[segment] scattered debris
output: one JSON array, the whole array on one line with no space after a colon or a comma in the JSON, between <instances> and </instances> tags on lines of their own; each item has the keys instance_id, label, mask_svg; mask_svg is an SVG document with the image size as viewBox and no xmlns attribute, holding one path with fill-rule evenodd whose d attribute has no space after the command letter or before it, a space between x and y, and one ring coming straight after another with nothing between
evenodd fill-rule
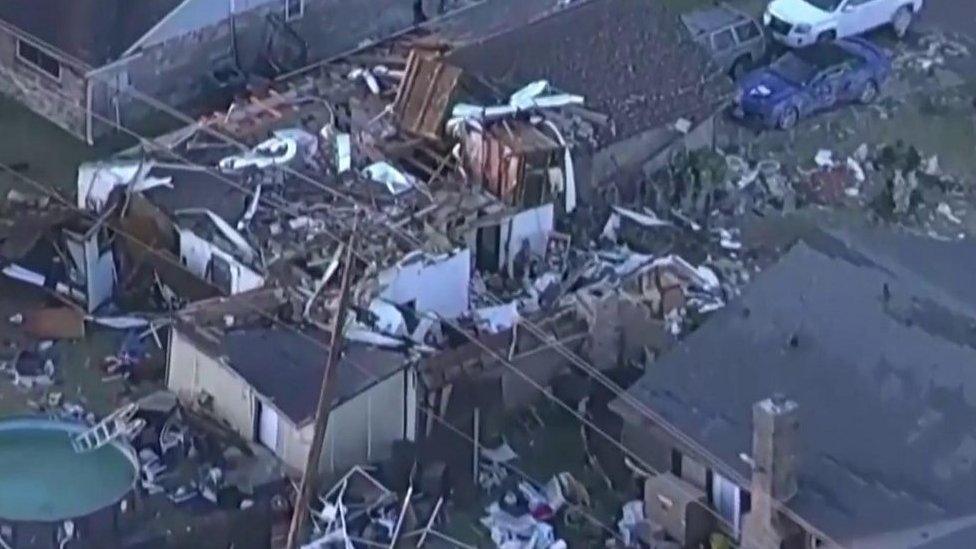
<instances>
[{"instance_id":1,"label":"scattered debris","mask_svg":"<svg viewBox=\"0 0 976 549\"><path fill-rule=\"evenodd\" d=\"M371 180L384 185L390 194L396 196L411 190L417 184L414 178L395 168L387 162L378 162L366 167L363 171L363 175Z\"/></svg>"},{"instance_id":2,"label":"scattered debris","mask_svg":"<svg viewBox=\"0 0 976 549\"><path fill-rule=\"evenodd\" d=\"M833 152L829 150L825 149L820 149L817 153L814 160L815 160L816 165L822 169L826 168L830 168L834 167L835 163L833 159Z\"/></svg>"},{"instance_id":3,"label":"scattered debris","mask_svg":"<svg viewBox=\"0 0 976 549\"><path fill-rule=\"evenodd\" d=\"M229 156L221 160L218 165L221 171L228 172L238 172L248 169L264 169L274 166L281 166L286 165L293 161L299 153L299 142L295 137L283 135L278 135L257 145L249 152L242 155Z\"/></svg>"}]
</instances>

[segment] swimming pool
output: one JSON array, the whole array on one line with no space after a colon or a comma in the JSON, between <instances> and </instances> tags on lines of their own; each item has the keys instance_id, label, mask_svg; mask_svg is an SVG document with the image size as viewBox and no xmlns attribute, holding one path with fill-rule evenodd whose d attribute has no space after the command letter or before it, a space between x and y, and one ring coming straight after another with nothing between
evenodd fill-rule
<instances>
[{"instance_id":1,"label":"swimming pool","mask_svg":"<svg viewBox=\"0 0 976 549\"><path fill-rule=\"evenodd\" d=\"M0 519L9 521L53 522L84 517L119 502L133 489L138 473L138 460L133 449L123 442L115 442L89 453L78 454L72 448L71 437L86 430L85 426L42 418L15 418L0 421Z\"/></svg>"}]
</instances>

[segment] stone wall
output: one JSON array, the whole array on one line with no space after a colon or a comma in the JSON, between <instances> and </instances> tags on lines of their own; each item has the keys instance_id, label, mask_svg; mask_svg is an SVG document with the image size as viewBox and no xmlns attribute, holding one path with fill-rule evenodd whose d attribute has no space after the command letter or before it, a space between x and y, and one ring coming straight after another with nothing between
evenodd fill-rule
<instances>
[{"instance_id":1,"label":"stone wall","mask_svg":"<svg viewBox=\"0 0 976 549\"><path fill-rule=\"evenodd\" d=\"M12 97L32 110L79 138L84 140L86 132L86 88L84 70L62 62L60 80L56 79L18 58L17 53L18 36L0 26L0 93Z\"/></svg>"}]
</instances>

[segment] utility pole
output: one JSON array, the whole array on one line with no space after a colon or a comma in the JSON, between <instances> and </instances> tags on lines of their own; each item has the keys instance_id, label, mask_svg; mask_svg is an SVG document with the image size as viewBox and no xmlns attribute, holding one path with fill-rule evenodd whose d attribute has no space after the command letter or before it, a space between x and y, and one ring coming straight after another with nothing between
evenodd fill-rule
<instances>
[{"instance_id":1,"label":"utility pole","mask_svg":"<svg viewBox=\"0 0 976 549\"><path fill-rule=\"evenodd\" d=\"M317 484L318 468L335 392L334 379L342 348L345 321L350 299L351 274L353 270L354 251L358 230L356 222L347 245L344 259L339 302L330 337L328 354L315 416L314 433L305 470L303 474L299 490L299 496L294 509L287 540L287 549L296 549L299 545L299 537L304 529L308 514L309 502Z\"/></svg>"}]
</instances>

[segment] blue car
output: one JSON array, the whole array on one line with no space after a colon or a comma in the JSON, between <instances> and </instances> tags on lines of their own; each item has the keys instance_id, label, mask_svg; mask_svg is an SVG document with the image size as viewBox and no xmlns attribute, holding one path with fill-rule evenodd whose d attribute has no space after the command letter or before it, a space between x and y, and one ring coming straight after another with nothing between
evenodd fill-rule
<instances>
[{"instance_id":1,"label":"blue car","mask_svg":"<svg viewBox=\"0 0 976 549\"><path fill-rule=\"evenodd\" d=\"M756 121L769 128L789 129L794 127L800 119L843 103L854 102L871 103L879 96L880 88L891 74L891 61L883 50L861 38L849 38L830 42L818 43L809 47L788 52L768 66L752 72L741 80L732 111L735 117Z\"/></svg>"}]
</instances>

